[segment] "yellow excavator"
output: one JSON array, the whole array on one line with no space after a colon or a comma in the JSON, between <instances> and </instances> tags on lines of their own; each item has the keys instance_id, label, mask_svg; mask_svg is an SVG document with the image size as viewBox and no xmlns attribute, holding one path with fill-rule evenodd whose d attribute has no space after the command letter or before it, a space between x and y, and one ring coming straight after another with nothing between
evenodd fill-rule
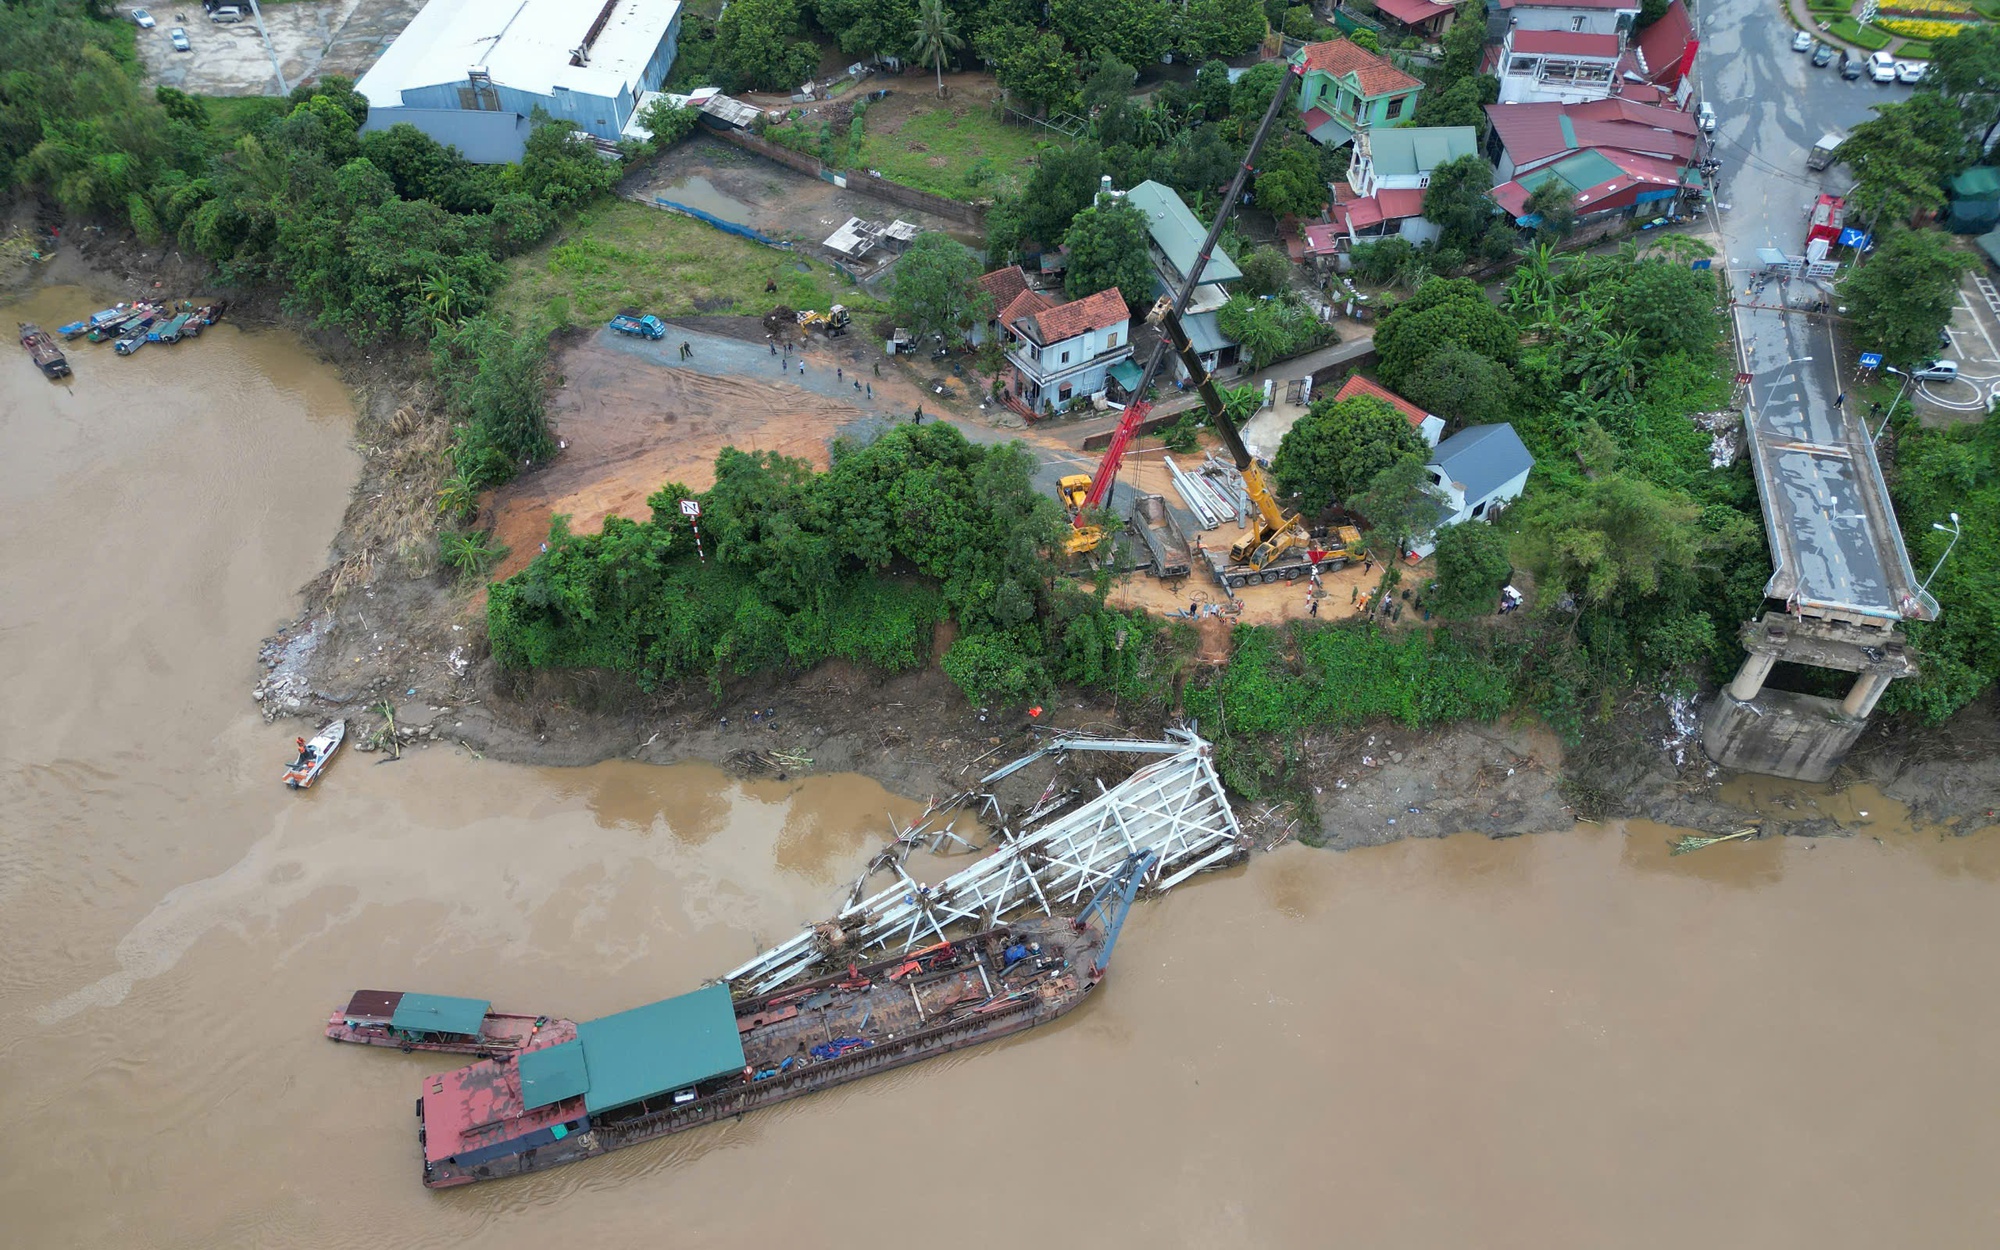
<instances>
[{"instance_id":1,"label":"yellow excavator","mask_svg":"<svg viewBox=\"0 0 2000 1250\"><path fill-rule=\"evenodd\" d=\"M1299 71L1294 66L1279 85L1178 295L1162 295L1146 317L1163 335L1094 474L1065 476L1058 481L1058 495L1070 516L1073 529L1065 544L1066 553L1077 555L1095 550L1102 541L1103 529L1089 518L1109 502L1112 483L1131 437L1152 406L1144 398L1171 346L1198 389L1210 418L1242 476L1257 517L1252 529L1229 549L1232 568L1217 571L1230 588L1302 575L1308 565L1335 567L1362 556L1359 530L1344 525L1335 531L1336 548L1315 549L1315 541L1295 514L1287 513L1274 497L1265 475L1244 444L1213 381L1180 321L1179 310L1185 307L1252 170L1252 164Z\"/></svg>"}]
</instances>

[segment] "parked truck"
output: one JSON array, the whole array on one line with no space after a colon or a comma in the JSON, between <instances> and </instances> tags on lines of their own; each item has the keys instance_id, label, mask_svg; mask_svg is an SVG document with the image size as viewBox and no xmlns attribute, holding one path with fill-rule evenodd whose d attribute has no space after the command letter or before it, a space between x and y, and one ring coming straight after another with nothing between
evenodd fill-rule
<instances>
[{"instance_id":1,"label":"parked truck","mask_svg":"<svg viewBox=\"0 0 2000 1250\"><path fill-rule=\"evenodd\" d=\"M1822 171L1836 163L1838 150L1845 141L1846 135L1839 131L1829 131L1816 142L1807 159L1807 169L1814 171Z\"/></svg>"},{"instance_id":2,"label":"parked truck","mask_svg":"<svg viewBox=\"0 0 2000 1250\"><path fill-rule=\"evenodd\" d=\"M655 340L663 339L667 331L665 325L657 316L649 315L619 314L609 322L609 329L623 334Z\"/></svg>"}]
</instances>

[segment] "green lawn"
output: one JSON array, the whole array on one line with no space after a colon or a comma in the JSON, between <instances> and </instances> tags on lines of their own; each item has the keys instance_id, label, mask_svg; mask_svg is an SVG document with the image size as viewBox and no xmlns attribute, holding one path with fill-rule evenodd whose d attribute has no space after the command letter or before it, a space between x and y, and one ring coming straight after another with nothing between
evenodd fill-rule
<instances>
[{"instance_id":1,"label":"green lawn","mask_svg":"<svg viewBox=\"0 0 2000 1250\"><path fill-rule=\"evenodd\" d=\"M1018 191L1031 175L1037 152L1050 140L1047 132L997 120L985 105L940 101L909 116L893 134L884 132L894 123L879 104L867 112L865 140L850 162L853 167L876 170L892 181L955 199L974 200Z\"/></svg>"},{"instance_id":2,"label":"green lawn","mask_svg":"<svg viewBox=\"0 0 2000 1250\"><path fill-rule=\"evenodd\" d=\"M1854 17L1844 17L1832 23L1828 32L1839 40L1873 51L1885 48L1893 39L1892 35L1872 27L1862 27Z\"/></svg>"},{"instance_id":3,"label":"green lawn","mask_svg":"<svg viewBox=\"0 0 2000 1250\"><path fill-rule=\"evenodd\" d=\"M678 214L624 200L613 200L588 208L543 245L507 263L508 275L496 303L526 320L547 312L558 324L585 325L600 323L627 307L667 316L697 312L761 314L777 303L797 308L824 308L837 301L857 310L874 308L875 302L821 262L800 270L803 257L750 242ZM765 293L765 281L776 280L778 293Z\"/></svg>"},{"instance_id":4,"label":"green lawn","mask_svg":"<svg viewBox=\"0 0 2000 1250\"><path fill-rule=\"evenodd\" d=\"M1816 14L1839 16L1846 15L1852 11L1852 0L1807 0L1807 6L1810 11Z\"/></svg>"},{"instance_id":5,"label":"green lawn","mask_svg":"<svg viewBox=\"0 0 2000 1250\"><path fill-rule=\"evenodd\" d=\"M215 130L232 141L237 137L251 131L264 119L284 116L292 107L286 97L268 96L239 97L235 96L201 96Z\"/></svg>"},{"instance_id":6,"label":"green lawn","mask_svg":"<svg viewBox=\"0 0 2000 1250\"><path fill-rule=\"evenodd\" d=\"M1895 50L1895 54L1898 58L1916 60L1930 60L1933 55L1932 44L1919 41L1907 41Z\"/></svg>"}]
</instances>

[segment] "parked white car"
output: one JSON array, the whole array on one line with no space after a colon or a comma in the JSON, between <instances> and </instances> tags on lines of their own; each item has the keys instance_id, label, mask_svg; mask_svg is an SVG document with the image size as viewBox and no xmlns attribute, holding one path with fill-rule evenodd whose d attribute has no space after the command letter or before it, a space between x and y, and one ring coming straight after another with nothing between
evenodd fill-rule
<instances>
[{"instance_id":1,"label":"parked white car","mask_svg":"<svg viewBox=\"0 0 2000 1250\"><path fill-rule=\"evenodd\" d=\"M1899 61L1896 67L1898 81L1905 84L1916 84L1922 81L1928 71L1928 63L1917 61Z\"/></svg>"},{"instance_id":2,"label":"parked white car","mask_svg":"<svg viewBox=\"0 0 2000 1250\"><path fill-rule=\"evenodd\" d=\"M1872 81L1879 83L1897 82L1897 61L1886 51L1877 51L1870 54L1868 61L1868 70Z\"/></svg>"},{"instance_id":3,"label":"parked white car","mask_svg":"<svg viewBox=\"0 0 2000 1250\"><path fill-rule=\"evenodd\" d=\"M139 28L146 29L153 29L156 25L156 21L147 10L142 8L133 10L131 14L132 19Z\"/></svg>"},{"instance_id":4,"label":"parked white car","mask_svg":"<svg viewBox=\"0 0 2000 1250\"><path fill-rule=\"evenodd\" d=\"M1711 104L1704 100L1699 106L1697 112L1697 123L1700 130L1704 133L1713 134L1717 126L1717 116Z\"/></svg>"},{"instance_id":5,"label":"parked white car","mask_svg":"<svg viewBox=\"0 0 2000 1250\"><path fill-rule=\"evenodd\" d=\"M169 31L169 37L171 45L176 52L191 52L191 43L183 27L176 27Z\"/></svg>"},{"instance_id":6,"label":"parked white car","mask_svg":"<svg viewBox=\"0 0 2000 1250\"><path fill-rule=\"evenodd\" d=\"M1806 52L1811 48L1814 42L1813 36L1808 32L1801 30L1795 36L1791 46L1795 52Z\"/></svg>"}]
</instances>

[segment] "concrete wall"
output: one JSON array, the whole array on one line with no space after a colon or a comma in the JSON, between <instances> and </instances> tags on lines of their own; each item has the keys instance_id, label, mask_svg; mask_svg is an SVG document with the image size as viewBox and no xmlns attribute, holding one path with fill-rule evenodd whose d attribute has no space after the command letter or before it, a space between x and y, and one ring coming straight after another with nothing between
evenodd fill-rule
<instances>
[{"instance_id":1,"label":"concrete wall","mask_svg":"<svg viewBox=\"0 0 2000 1250\"><path fill-rule=\"evenodd\" d=\"M762 139L744 130L715 122L704 116L703 121L711 127L711 132L724 141L799 171L892 203L926 212L981 229L985 223L985 209L983 205L954 200L925 192L857 171L832 171L814 157Z\"/></svg>"}]
</instances>

